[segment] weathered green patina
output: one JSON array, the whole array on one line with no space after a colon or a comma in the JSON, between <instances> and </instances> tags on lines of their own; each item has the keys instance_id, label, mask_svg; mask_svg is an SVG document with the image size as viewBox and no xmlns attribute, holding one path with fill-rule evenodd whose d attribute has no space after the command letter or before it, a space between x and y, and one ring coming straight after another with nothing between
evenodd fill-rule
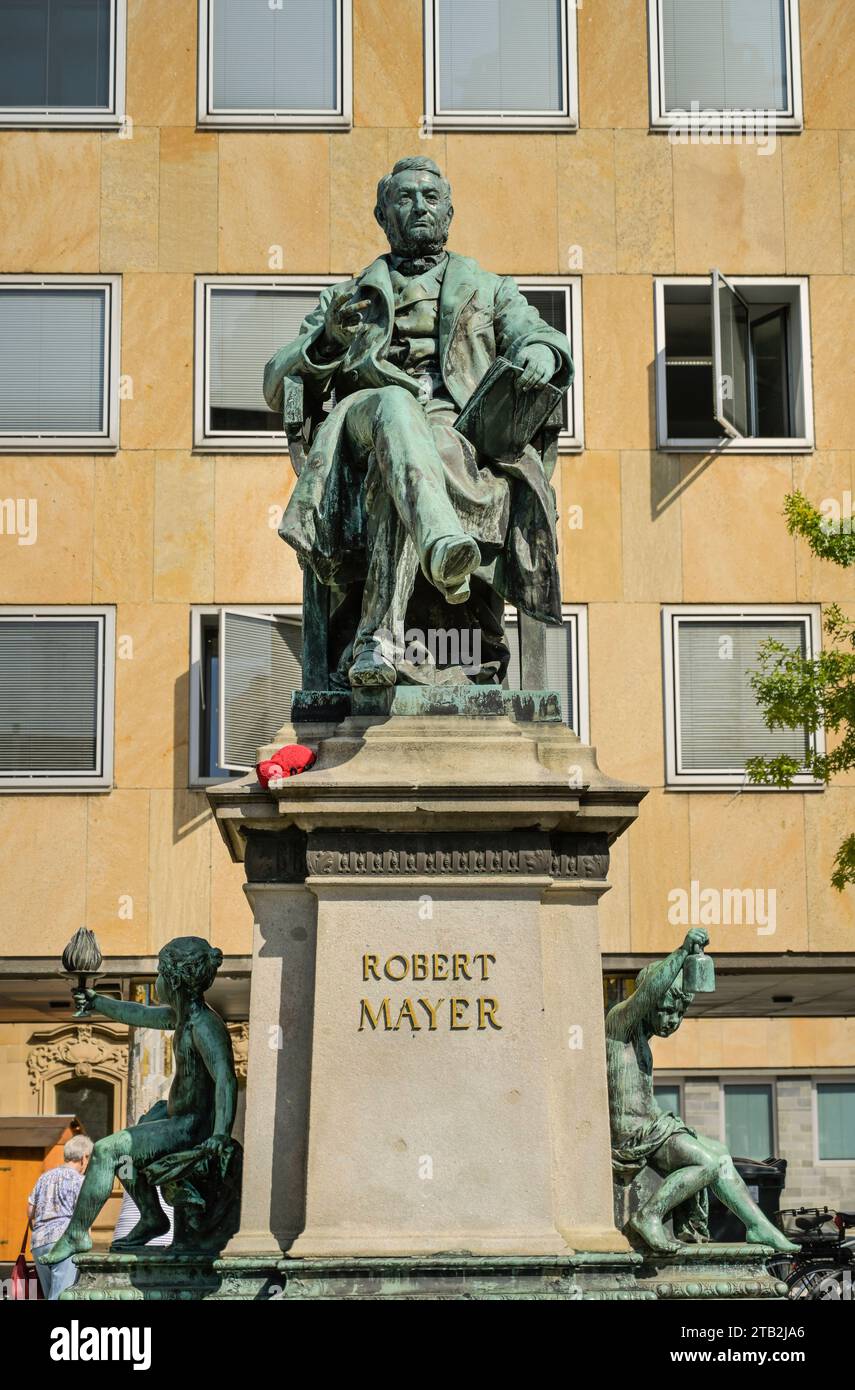
<instances>
[{"instance_id":1,"label":"weathered green patina","mask_svg":"<svg viewBox=\"0 0 855 1390\"><path fill-rule=\"evenodd\" d=\"M629 1219L627 1232L651 1251L661 1255L678 1255L686 1245L708 1242L707 1188L745 1224L747 1242L781 1252L793 1252L798 1249L770 1222L751 1197L726 1148L721 1142L697 1135L678 1116L663 1112L654 1097L653 1063L649 1040L652 1036L667 1037L677 1030L693 997L683 987L683 965L710 940L704 928L692 928L681 945L664 960L646 966L637 977L635 994L610 1009L606 1021L608 1081L614 1170L617 1181L628 1182L649 1166L664 1180ZM672 1216L676 1238L671 1240L663 1223Z\"/></svg>"},{"instance_id":2,"label":"weathered green patina","mask_svg":"<svg viewBox=\"0 0 855 1390\"><path fill-rule=\"evenodd\" d=\"M572 382L573 368L568 338L546 323L510 279L485 271L472 259L444 251L453 214L449 185L431 159L400 160L379 186L375 215L390 241L390 251L353 279L325 289L295 341L282 348L266 367L264 389L270 408L283 414L299 476L279 532L297 552L304 569L304 687L320 689L451 681L501 684L510 657L501 618L506 600L534 624L561 624L561 593L556 557L555 506L543 430L536 436L536 398L557 400ZM509 364L489 435L517 441L505 457L486 457L456 426L461 411L499 358ZM478 634L478 661L413 660L403 633L452 630ZM535 673L523 688L543 687Z\"/></svg>"},{"instance_id":3,"label":"weathered green patina","mask_svg":"<svg viewBox=\"0 0 855 1390\"><path fill-rule=\"evenodd\" d=\"M115 1251L133 1252L168 1230L169 1223L157 1197L158 1186L174 1209L174 1244L158 1254L167 1258L185 1251L219 1251L238 1226L242 1150L231 1137L235 1115L237 1088L231 1042L225 1023L204 999L222 961L222 953L200 937L181 937L168 942L160 951L156 990L161 1003L154 1007L117 1000L80 986L73 991L80 1018L96 1013L131 1026L173 1030L174 1076L168 1100L158 1102L137 1124L100 1139L95 1145L70 1225L44 1261L51 1264L91 1249L89 1230L110 1194L116 1175L140 1210L139 1221L126 1238L112 1246Z\"/></svg>"}]
</instances>

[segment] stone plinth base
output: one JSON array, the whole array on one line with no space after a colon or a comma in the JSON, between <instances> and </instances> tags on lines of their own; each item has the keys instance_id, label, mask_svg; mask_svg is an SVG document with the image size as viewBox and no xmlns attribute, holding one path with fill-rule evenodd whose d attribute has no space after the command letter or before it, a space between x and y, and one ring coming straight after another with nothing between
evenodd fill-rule
<instances>
[{"instance_id":1,"label":"stone plinth base","mask_svg":"<svg viewBox=\"0 0 855 1390\"><path fill-rule=\"evenodd\" d=\"M776 1253L769 1247L745 1244L712 1244L687 1246L677 1254L668 1256L645 1254L638 1275L640 1287L652 1291L659 1300L780 1299L787 1297L787 1286L769 1273L767 1266Z\"/></svg>"}]
</instances>

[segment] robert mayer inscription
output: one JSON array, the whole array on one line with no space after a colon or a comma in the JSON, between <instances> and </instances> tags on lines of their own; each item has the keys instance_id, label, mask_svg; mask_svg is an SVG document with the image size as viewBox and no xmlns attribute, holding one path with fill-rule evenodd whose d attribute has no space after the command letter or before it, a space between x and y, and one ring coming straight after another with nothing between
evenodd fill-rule
<instances>
[{"instance_id":1,"label":"robert mayer inscription","mask_svg":"<svg viewBox=\"0 0 855 1390\"><path fill-rule=\"evenodd\" d=\"M358 1031L438 1031L446 1028L450 1031L500 1031L502 1026L497 1017L499 1004L497 998L483 994L473 998L456 992L452 994L432 997L408 995L397 1001L387 995L378 1002L364 997L360 1000ZM488 982L496 957L492 952L418 952L407 954L394 954L384 958L378 953L364 953L362 957L362 981L395 982L411 981Z\"/></svg>"}]
</instances>

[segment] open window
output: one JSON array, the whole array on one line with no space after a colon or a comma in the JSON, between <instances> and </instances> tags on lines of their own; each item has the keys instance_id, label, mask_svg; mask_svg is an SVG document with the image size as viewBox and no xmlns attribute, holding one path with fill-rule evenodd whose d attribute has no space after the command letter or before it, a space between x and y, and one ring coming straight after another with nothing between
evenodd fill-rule
<instances>
[{"instance_id":1,"label":"open window","mask_svg":"<svg viewBox=\"0 0 855 1390\"><path fill-rule=\"evenodd\" d=\"M658 447L682 451L731 449L740 452L780 452L812 449L813 423L808 289L806 280L736 277L713 270L708 277L666 278L656 281L656 354Z\"/></svg>"}]
</instances>

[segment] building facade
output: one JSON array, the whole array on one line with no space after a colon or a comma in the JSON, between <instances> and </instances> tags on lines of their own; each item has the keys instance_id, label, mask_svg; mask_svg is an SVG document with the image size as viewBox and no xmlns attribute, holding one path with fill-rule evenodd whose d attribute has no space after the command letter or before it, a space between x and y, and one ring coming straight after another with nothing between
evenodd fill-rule
<instances>
[{"instance_id":1,"label":"building facade","mask_svg":"<svg viewBox=\"0 0 855 1390\"><path fill-rule=\"evenodd\" d=\"M178 934L207 936L226 952L220 1007L236 1025L247 1016L251 920L240 879L213 827L204 786L249 765L299 679L301 572L276 530L294 478L283 430L260 396L260 370L328 283L358 271L386 248L372 215L378 179L403 155L427 154L449 175L456 208L450 247L510 276L571 337L578 376L564 418L555 484L566 623L549 656L568 718L608 774L651 787L636 826L617 843L602 911L605 991L615 998L642 963L672 949L696 920L709 926L721 986L656 1053L664 1099L741 1151L788 1158L791 1201L855 1202L855 907L828 885L835 851L855 813L851 773L824 789L803 778L789 791L749 790L743 770L748 754L805 749L804 737L765 731L745 677L769 635L810 653L822 646L822 610L834 601L855 612L855 575L817 560L785 530L783 499L793 489L851 519L855 449L855 132L850 111L855 11L840 0L310 0L0 1L0 543L0 1114L52 1113L95 1059L82 1054L55 962L82 923L99 937L108 988L146 989L160 944ZM63 1034L48 1087L37 1070L46 1031ZM77 1100L118 1124L125 1096Z\"/></svg>"}]
</instances>

